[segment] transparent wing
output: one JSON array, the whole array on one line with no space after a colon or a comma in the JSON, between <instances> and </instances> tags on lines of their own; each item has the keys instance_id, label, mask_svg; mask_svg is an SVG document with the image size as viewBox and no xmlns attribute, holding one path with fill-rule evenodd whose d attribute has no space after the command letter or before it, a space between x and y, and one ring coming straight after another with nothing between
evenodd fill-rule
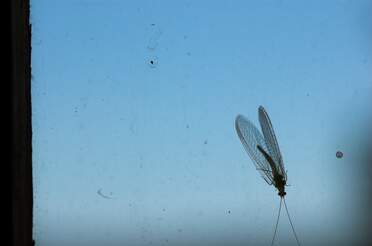
<instances>
[{"instance_id":1,"label":"transparent wing","mask_svg":"<svg viewBox=\"0 0 372 246\"><path fill-rule=\"evenodd\" d=\"M278 172L283 176L286 181L287 179L286 172L285 170L283 161L279 147L273 128L269 117L265 109L261 106L260 106L258 110L259 116L259 120L264 137L264 140L270 156L271 156L277 167Z\"/></svg>"},{"instance_id":2,"label":"transparent wing","mask_svg":"<svg viewBox=\"0 0 372 246\"><path fill-rule=\"evenodd\" d=\"M257 145L260 145L267 153L268 151L265 141L262 135L256 127L248 120L242 115L237 115L235 122L235 127L238 135L246 151L252 160L257 169L260 173L264 180L269 184L273 184L273 175L271 170L270 165L262 153L258 150Z\"/></svg>"}]
</instances>

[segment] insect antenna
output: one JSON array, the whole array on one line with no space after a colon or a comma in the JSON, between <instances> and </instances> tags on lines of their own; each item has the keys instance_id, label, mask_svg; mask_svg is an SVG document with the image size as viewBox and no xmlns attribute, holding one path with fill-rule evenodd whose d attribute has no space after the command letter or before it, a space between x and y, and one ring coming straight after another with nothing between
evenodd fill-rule
<instances>
[{"instance_id":1,"label":"insect antenna","mask_svg":"<svg viewBox=\"0 0 372 246\"><path fill-rule=\"evenodd\" d=\"M300 246L300 244L296 233L292 222L290 217L286 203L284 197L283 198L283 199L285 207L289 221L293 232L296 240L297 244Z\"/></svg>"},{"instance_id":2,"label":"insect antenna","mask_svg":"<svg viewBox=\"0 0 372 246\"><path fill-rule=\"evenodd\" d=\"M278 213L278 215L275 228L274 234L272 240L271 246L273 246L277 231L278 224L280 216L281 209L282 203L282 199L283 199L281 196L280 201L280 205Z\"/></svg>"}]
</instances>

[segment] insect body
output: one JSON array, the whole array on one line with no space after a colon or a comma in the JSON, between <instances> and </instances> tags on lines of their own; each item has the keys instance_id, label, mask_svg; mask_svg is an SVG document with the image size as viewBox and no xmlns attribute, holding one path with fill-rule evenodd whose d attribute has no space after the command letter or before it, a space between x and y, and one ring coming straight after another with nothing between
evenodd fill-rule
<instances>
[{"instance_id":1,"label":"insect body","mask_svg":"<svg viewBox=\"0 0 372 246\"><path fill-rule=\"evenodd\" d=\"M278 195L282 197L286 195L285 188L286 183L286 179L280 174L276 167L276 165L274 161L272 159L269 154L267 154L263 148L259 145L257 145L257 149L260 151L267 161L269 163L271 170L273 178L273 182L274 186L279 190Z\"/></svg>"},{"instance_id":2,"label":"insect body","mask_svg":"<svg viewBox=\"0 0 372 246\"><path fill-rule=\"evenodd\" d=\"M285 189L287 182L287 174L285 170L283 160L275 134L269 117L265 109L261 105L258 110L259 120L262 132L262 135L260 132L254 125L254 124L241 115L236 116L235 127L238 135L246 151L264 180L270 185L274 185L278 191L278 195L280 196L280 204L278 216L274 234L272 241L272 245L273 245L277 229L281 209L282 201L284 202L289 220L298 245L299 245L299 242L289 215L287 207L284 198L286 194Z\"/></svg>"}]
</instances>

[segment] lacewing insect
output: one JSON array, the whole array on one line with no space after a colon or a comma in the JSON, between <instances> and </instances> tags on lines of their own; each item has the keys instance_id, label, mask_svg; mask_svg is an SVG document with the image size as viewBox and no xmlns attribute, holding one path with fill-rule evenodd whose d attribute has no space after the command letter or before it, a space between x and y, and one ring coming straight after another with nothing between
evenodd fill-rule
<instances>
[{"instance_id":1,"label":"lacewing insect","mask_svg":"<svg viewBox=\"0 0 372 246\"><path fill-rule=\"evenodd\" d=\"M255 127L253 123L241 115L236 116L235 127L238 135L241 142L256 168L266 182L270 185L274 185L277 190L280 197L280 205L274 233L271 245L273 245L275 239L282 203L283 200L286 209L287 215L291 225L297 244L300 245L291 220L284 197L286 195L285 188L287 184L287 173L284 167L283 159L279 147L270 119L264 107L260 106L258 110L259 121L261 128L263 134Z\"/></svg>"}]
</instances>

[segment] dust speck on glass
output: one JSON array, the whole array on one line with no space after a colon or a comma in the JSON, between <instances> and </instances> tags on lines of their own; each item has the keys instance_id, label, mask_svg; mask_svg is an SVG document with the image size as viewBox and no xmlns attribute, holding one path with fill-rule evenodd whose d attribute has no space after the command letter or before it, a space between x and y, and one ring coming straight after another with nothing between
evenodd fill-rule
<instances>
[{"instance_id":1,"label":"dust speck on glass","mask_svg":"<svg viewBox=\"0 0 372 246\"><path fill-rule=\"evenodd\" d=\"M204 245L269 245L271 241L281 245L297 245L295 234L302 245L365 245L370 242L369 229L372 225L371 198L371 132L372 70L370 1L207 1L121 1L83 0L49 1L32 0L31 5L32 43L32 96L34 215L33 236L37 245ZM236 116L240 114L254 126L260 126L257 110L263 104L272 121L281 155L279 159L276 150L261 144L254 149L270 169L258 170L244 151L234 126ZM278 192L285 196L295 233L284 209L278 221L279 204ZM260 173L270 181L274 186L267 186Z\"/></svg>"},{"instance_id":2,"label":"dust speck on glass","mask_svg":"<svg viewBox=\"0 0 372 246\"><path fill-rule=\"evenodd\" d=\"M336 152L336 157L338 158L342 158L343 156L343 152L339 151Z\"/></svg>"}]
</instances>

